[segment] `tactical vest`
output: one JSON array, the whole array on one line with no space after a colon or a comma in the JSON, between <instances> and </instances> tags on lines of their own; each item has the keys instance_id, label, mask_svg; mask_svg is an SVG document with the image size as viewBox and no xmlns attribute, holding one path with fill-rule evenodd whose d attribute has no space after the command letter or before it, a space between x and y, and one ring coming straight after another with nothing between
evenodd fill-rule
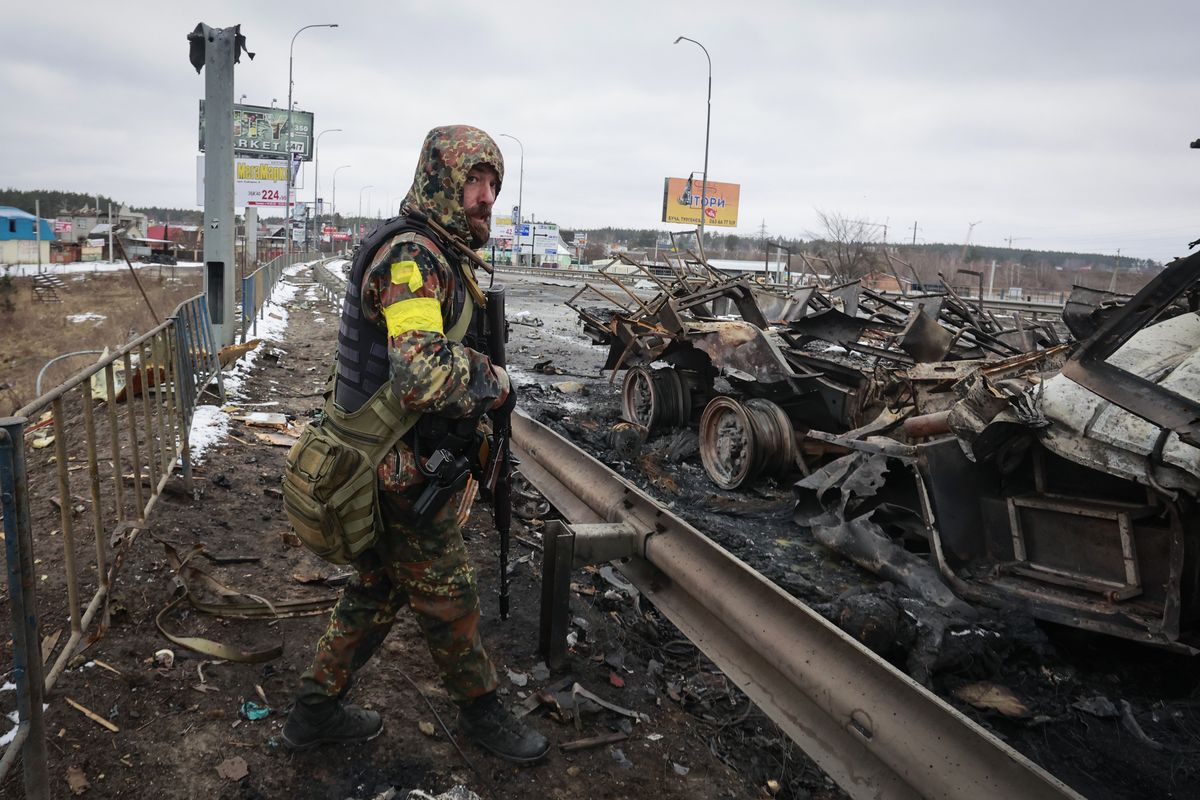
<instances>
[{"instance_id":1,"label":"tactical vest","mask_svg":"<svg viewBox=\"0 0 1200 800\"><path fill-rule=\"evenodd\" d=\"M364 241L352 267L339 335L338 368L331 381L336 385L327 389L323 416L306 427L288 454L282 485L285 510L300 540L317 555L339 565L350 562L374 543L381 528L377 499L377 466L392 447L423 418L420 412L407 410L391 390L388 368L386 335L362 317L360 301L361 281L378 247L399 233L414 231L438 241L411 221L401 218L387 221ZM461 343L475 320L477 285L467 288L475 279L469 265L451 263L462 279L456 293L446 338Z\"/></svg>"},{"instance_id":2,"label":"tactical vest","mask_svg":"<svg viewBox=\"0 0 1200 800\"><path fill-rule=\"evenodd\" d=\"M361 306L361 289L363 280L379 248L400 234L413 234L405 240L414 241L418 235L438 244L440 250L458 276L449 314L443 323L448 337L473 347L476 343L473 333L471 299L466 287L467 281L474 280L450 248L443 245L431 230L409 217L402 216L387 220L364 239L355 258L350 272L339 325L337 355L337 374L335 402L345 413L353 413L363 406L376 391L390 380L386 332L365 318ZM457 338L449 334L465 316L469 323Z\"/></svg>"}]
</instances>

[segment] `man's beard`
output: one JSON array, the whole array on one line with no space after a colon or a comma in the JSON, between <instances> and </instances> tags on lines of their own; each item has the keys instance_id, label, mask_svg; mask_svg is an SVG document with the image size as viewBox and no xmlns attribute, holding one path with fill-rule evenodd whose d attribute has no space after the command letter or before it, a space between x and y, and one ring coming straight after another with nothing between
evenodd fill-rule
<instances>
[{"instance_id":1,"label":"man's beard","mask_svg":"<svg viewBox=\"0 0 1200 800\"><path fill-rule=\"evenodd\" d=\"M490 222L487 218L482 219L468 216L467 221L470 234L469 241L471 248L478 248L484 245L490 237Z\"/></svg>"},{"instance_id":2,"label":"man's beard","mask_svg":"<svg viewBox=\"0 0 1200 800\"><path fill-rule=\"evenodd\" d=\"M464 209L469 232L469 243L472 248L478 248L485 244L490 237L490 206L483 204Z\"/></svg>"}]
</instances>

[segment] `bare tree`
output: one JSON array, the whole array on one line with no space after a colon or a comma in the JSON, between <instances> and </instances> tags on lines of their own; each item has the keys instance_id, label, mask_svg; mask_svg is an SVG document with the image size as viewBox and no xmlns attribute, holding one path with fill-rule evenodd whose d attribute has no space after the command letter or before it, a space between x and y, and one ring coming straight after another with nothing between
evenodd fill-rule
<instances>
[{"instance_id":1,"label":"bare tree","mask_svg":"<svg viewBox=\"0 0 1200 800\"><path fill-rule=\"evenodd\" d=\"M817 254L827 259L835 273L834 278L840 280L850 280L864 276L879 268L883 262L882 246L884 225L868 221L851 219L837 212L827 212L817 209L817 214L820 230L808 234L817 247Z\"/></svg>"}]
</instances>

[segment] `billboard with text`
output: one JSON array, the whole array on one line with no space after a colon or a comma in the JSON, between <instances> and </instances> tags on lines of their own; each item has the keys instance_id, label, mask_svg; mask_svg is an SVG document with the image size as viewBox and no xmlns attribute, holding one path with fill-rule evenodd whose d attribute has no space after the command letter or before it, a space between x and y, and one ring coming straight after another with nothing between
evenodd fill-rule
<instances>
[{"instance_id":1,"label":"billboard with text","mask_svg":"<svg viewBox=\"0 0 1200 800\"><path fill-rule=\"evenodd\" d=\"M232 121L233 129L233 147L236 156L263 158L286 158L288 148L287 123L288 115L286 109L236 104L233 109ZM291 144L292 151L299 154L302 161L311 161L314 118L311 112L293 110L291 122L292 127ZM199 127L199 151L205 151L205 110L203 98L200 102Z\"/></svg>"},{"instance_id":2,"label":"billboard with text","mask_svg":"<svg viewBox=\"0 0 1200 800\"><path fill-rule=\"evenodd\" d=\"M701 217L701 197L703 185L701 179L668 178L664 181L663 212L662 221L668 223L699 225ZM705 226L736 227L740 192L740 184L710 181L704 191L705 199Z\"/></svg>"},{"instance_id":3,"label":"billboard with text","mask_svg":"<svg viewBox=\"0 0 1200 800\"><path fill-rule=\"evenodd\" d=\"M273 159L257 159L235 158L234 205L238 208L253 206L272 206L285 207L287 200L287 162ZM204 206L205 156L200 154L197 158L197 205ZM295 200L295 190L303 187L297 186L293 188L293 203Z\"/></svg>"}]
</instances>

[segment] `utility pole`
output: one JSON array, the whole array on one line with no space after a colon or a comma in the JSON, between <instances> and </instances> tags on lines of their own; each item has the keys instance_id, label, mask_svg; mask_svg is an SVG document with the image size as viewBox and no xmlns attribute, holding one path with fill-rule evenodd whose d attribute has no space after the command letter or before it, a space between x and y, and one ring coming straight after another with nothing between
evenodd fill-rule
<instances>
[{"instance_id":1,"label":"utility pole","mask_svg":"<svg viewBox=\"0 0 1200 800\"><path fill-rule=\"evenodd\" d=\"M704 45L697 41L688 37L680 36L675 40L674 45L683 40L688 41L700 47L705 54L708 66L708 78L706 116L705 150L701 200L701 211L699 227L699 245L702 253L704 246L704 232L707 209L708 165L711 113L712 73L711 57Z\"/></svg>"},{"instance_id":2,"label":"utility pole","mask_svg":"<svg viewBox=\"0 0 1200 800\"><path fill-rule=\"evenodd\" d=\"M287 231L286 263L291 266L293 236L292 231L292 214L294 177L291 166L295 164L298 172L299 166L293 152L292 119L293 113L293 56L295 39L305 30L319 27L330 28L337 28L337 23L329 24L314 24L303 26L293 34L289 48L288 99L286 129L286 149L289 166L285 212Z\"/></svg>"},{"instance_id":3,"label":"utility pole","mask_svg":"<svg viewBox=\"0 0 1200 800\"><path fill-rule=\"evenodd\" d=\"M913 228L912 245L915 246L917 242L917 236L918 226L917 221L914 221Z\"/></svg>"},{"instance_id":4,"label":"utility pole","mask_svg":"<svg viewBox=\"0 0 1200 800\"><path fill-rule=\"evenodd\" d=\"M35 217L34 222L35 236L35 240L37 252L37 266L38 264L37 274L41 275L43 271L41 253L41 228L40 205L40 199L35 198Z\"/></svg>"},{"instance_id":5,"label":"utility pole","mask_svg":"<svg viewBox=\"0 0 1200 800\"><path fill-rule=\"evenodd\" d=\"M1117 276L1120 265L1121 252L1119 248L1117 251L1116 262L1110 281L1109 292L1116 292L1116 287Z\"/></svg>"},{"instance_id":6,"label":"utility pole","mask_svg":"<svg viewBox=\"0 0 1200 800\"><path fill-rule=\"evenodd\" d=\"M234 102L234 67L246 42L238 27L212 28L202 23L188 37L190 44L190 62L197 71L205 70L205 114L207 122L205 133L205 189L203 255L203 289L208 299L208 308L217 347L233 344L236 327L233 316L235 293L235 224L234 187L235 178L232 125L227 122L232 118Z\"/></svg>"}]
</instances>

